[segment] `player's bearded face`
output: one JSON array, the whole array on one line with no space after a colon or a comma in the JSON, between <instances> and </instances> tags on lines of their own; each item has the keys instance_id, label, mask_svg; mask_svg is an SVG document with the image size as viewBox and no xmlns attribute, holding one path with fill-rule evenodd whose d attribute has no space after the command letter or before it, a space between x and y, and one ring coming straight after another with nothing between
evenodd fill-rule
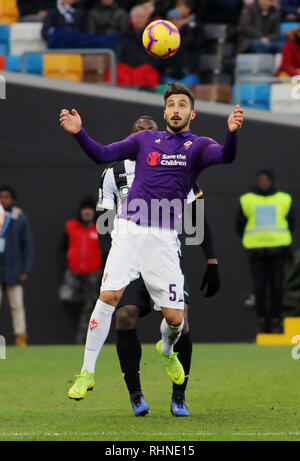
<instances>
[{"instance_id":1,"label":"player's bearded face","mask_svg":"<svg viewBox=\"0 0 300 461\"><path fill-rule=\"evenodd\" d=\"M172 132L177 133L189 127L190 122L194 117L194 112L191 108L191 105L188 97L182 99L182 95L171 95L166 102L166 105L164 115L167 125Z\"/></svg>"}]
</instances>

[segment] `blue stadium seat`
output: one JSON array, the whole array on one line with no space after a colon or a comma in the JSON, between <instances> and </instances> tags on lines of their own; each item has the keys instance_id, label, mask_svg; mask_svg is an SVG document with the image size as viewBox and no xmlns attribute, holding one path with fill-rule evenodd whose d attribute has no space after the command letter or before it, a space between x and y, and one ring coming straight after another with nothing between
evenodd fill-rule
<instances>
[{"instance_id":1,"label":"blue stadium seat","mask_svg":"<svg viewBox=\"0 0 300 461\"><path fill-rule=\"evenodd\" d=\"M287 40L285 38L285 36L286 32L291 29L295 29L299 27L300 25L300 23L296 22L283 22L285 23L281 23L280 28L281 38L279 38L283 41Z\"/></svg>"},{"instance_id":2,"label":"blue stadium seat","mask_svg":"<svg viewBox=\"0 0 300 461\"><path fill-rule=\"evenodd\" d=\"M6 58L6 69L7 71L16 72L21 72L21 56L16 55L12 56L13 55L8 55Z\"/></svg>"},{"instance_id":3,"label":"blue stadium seat","mask_svg":"<svg viewBox=\"0 0 300 461\"><path fill-rule=\"evenodd\" d=\"M270 110L270 101L271 85L263 84L240 84L240 102L241 106L264 110ZM232 88L232 94L233 104L237 104L236 84Z\"/></svg>"},{"instance_id":4,"label":"blue stadium seat","mask_svg":"<svg viewBox=\"0 0 300 461\"><path fill-rule=\"evenodd\" d=\"M43 55L41 54L29 54L25 56L25 69L26 73L38 75L43 75Z\"/></svg>"},{"instance_id":5,"label":"blue stadium seat","mask_svg":"<svg viewBox=\"0 0 300 461\"><path fill-rule=\"evenodd\" d=\"M0 54L6 55L9 54L9 50L10 44L9 45L10 37L10 29L8 25L0 25Z\"/></svg>"}]
</instances>

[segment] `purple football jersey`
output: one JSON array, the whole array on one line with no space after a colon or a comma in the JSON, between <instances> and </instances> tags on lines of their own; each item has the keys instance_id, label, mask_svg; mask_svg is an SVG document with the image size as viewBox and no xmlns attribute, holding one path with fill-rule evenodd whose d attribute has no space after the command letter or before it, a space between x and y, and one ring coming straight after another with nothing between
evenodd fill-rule
<instances>
[{"instance_id":1,"label":"purple football jersey","mask_svg":"<svg viewBox=\"0 0 300 461\"><path fill-rule=\"evenodd\" d=\"M133 220L139 224L149 226L169 227L173 228L177 226L184 202L195 183L200 172L209 165L225 163L230 163L235 159L237 148L237 132L232 133L228 129L224 147L210 138L204 137L198 137L192 134L190 130L177 134L173 134L167 130L162 132L146 130L133 134L122 141L105 146L97 143L88 136L83 128L75 137L87 155L98 163L109 163L134 157L136 161L136 168L135 177L129 192L126 204L124 204L120 217ZM171 218L166 220L163 218L164 211L158 210L157 203L172 202L173 206L169 208L165 207ZM137 213L140 202L144 204Z\"/></svg>"}]
</instances>

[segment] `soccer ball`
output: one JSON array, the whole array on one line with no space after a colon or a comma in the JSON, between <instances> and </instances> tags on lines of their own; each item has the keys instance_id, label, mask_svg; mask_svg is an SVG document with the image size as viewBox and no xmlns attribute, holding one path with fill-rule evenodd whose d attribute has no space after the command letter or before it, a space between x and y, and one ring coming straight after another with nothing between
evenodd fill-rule
<instances>
[{"instance_id":1,"label":"soccer ball","mask_svg":"<svg viewBox=\"0 0 300 461\"><path fill-rule=\"evenodd\" d=\"M168 58L174 55L178 51L180 44L180 35L179 31L176 26L172 23L168 21L164 20L157 20L149 24L144 30L142 39L143 45L146 51L151 55L155 57L164 58Z\"/></svg>"}]
</instances>

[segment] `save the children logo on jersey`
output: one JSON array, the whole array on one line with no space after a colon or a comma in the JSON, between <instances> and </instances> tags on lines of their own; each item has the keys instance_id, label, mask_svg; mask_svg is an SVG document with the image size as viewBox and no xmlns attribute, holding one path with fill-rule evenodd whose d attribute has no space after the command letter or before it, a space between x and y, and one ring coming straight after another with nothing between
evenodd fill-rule
<instances>
[{"instance_id":1,"label":"save the children logo on jersey","mask_svg":"<svg viewBox=\"0 0 300 461\"><path fill-rule=\"evenodd\" d=\"M147 164L151 166L157 166L161 158L161 154L157 152L152 152L148 154L147 159Z\"/></svg>"},{"instance_id":2,"label":"save the children logo on jersey","mask_svg":"<svg viewBox=\"0 0 300 461\"><path fill-rule=\"evenodd\" d=\"M94 317L90 322L89 326L91 331L92 331L96 328L100 326L100 324Z\"/></svg>"},{"instance_id":3,"label":"save the children logo on jersey","mask_svg":"<svg viewBox=\"0 0 300 461\"><path fill-rule=\"evenodd\" d=\"M151 166L157 166L160 162L160 165L165 166L185 166L187 165L186 161L187 159L185 154L178 153L172 154L161 154L157 152L153 152L148 154L147 159L147 164Z\"/></svg>"}]
</instances>

